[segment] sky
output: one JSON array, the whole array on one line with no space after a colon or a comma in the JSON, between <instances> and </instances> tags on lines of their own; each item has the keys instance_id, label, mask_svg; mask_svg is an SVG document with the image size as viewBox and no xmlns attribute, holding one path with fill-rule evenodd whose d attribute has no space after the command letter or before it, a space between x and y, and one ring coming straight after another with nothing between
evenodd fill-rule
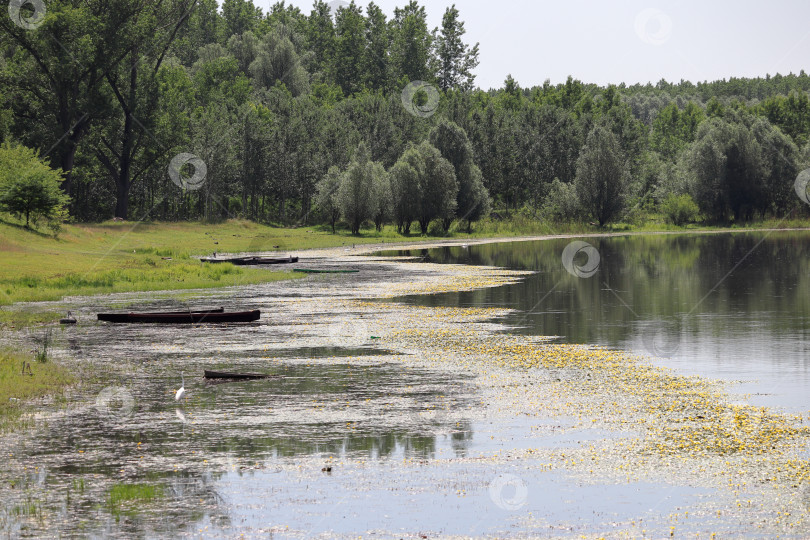
<instances>
[{"instance_id":1,"label":"sky","mask_svg":"<svg viewBox=\"0 0 810 540\"><path fill-rule=\"evenodd\" d=\"M476 71L476 84L483 89L499 88L510 73L523 88L541 84L548 78L553 84L564 82L569 75L588 83L607 84L657 82L663 78L671 82L715 80L733 77L752 77L810 71L810 0L772 0L768 2L747 0L673 0L665 1L631 0L500 0L457 0L456 4L467 31L465 39L469 43L480 42L480 64ZM427 9L430 28L439 27L444 10L455 2L442 0L419 0ZM395 7L405 5L408 0L375 0L390 18ZM287 0L308 15L313 4L311 0ZM275 0L253 0L266 11Z\"/></svg>"}]
</instances>

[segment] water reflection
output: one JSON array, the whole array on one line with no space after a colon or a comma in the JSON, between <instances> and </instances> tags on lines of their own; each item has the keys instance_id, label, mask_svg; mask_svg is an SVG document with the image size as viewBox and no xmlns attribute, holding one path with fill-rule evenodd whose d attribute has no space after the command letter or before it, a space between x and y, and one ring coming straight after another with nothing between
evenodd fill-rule
<instances>
[{"instance_id":1,"label":"water reflection","mask_svg":"<svg viewBox=\"0 0 810 540\"><path fill-rule=\"evenodd\" d=\"M809 410L810 366L807 361L810 314L810 232L781 232L776 233L634 236L585 239L600 253L600 269L592 278L578 278L565 270L561 257L571 239L479 245L386 253L390 255L429 257L432 262L496 266L537 272L518 284L483 290L406 298L407 303L431 306L502 306L518 310L506 319L516 333L560 336L566 342L606 345L664 358L665 365L708 376L759 381L741 386L740 391L758 394L751 401L763 405L778 405L797 412Z\"/></svg>"}]
</instances>

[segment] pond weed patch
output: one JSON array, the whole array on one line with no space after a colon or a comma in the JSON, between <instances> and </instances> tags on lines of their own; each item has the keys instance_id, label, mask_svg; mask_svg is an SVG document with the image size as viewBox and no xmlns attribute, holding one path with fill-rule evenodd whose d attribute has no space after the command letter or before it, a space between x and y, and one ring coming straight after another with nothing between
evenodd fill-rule
<instances>
[{"instance_id":1,"label":"pond weed patch","mask_svg":"<svg viewBox=\"0 0 810 540\"><path fill-rule=\"evenodd\" d=\"M26 425L25 414L32 412L27 400L60 393L66 388L76 382L71 371L51 361L43 362L37 362L29 355L10 350L0 350L0 433L22 427ZM27 367L24 372L24 363Z\"/></svg>"}]
</instances>

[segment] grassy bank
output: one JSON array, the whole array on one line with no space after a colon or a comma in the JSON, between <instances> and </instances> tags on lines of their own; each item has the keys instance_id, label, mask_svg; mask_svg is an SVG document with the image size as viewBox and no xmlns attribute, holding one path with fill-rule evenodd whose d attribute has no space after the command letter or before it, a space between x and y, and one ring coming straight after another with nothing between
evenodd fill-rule
<instances>
[{"instance_id":1,"label":"grassy bank","mask_svg":"<svg viewBox=\"0 0 810 540\"><path fill-rule=\"evenodd\" d=\"M272 251L284 254L295 254L308 249L371 243L390 243L426 239L507 237L550 234L635 231L650 232L666 231L717 230L721 228L697 226L677 227L652 218L638 224L618 224L602 229L590 224L551 224L518 214L507 220L487 220L477 224L470 235L455 225L447 235L438 228L430 230L431 235L400 235L390 226L380 231L366 229L356 238L343 229L334 234L326 227L310 227L286 229L265 226L245 221L231 221L215 225L196 223L107 223L87 225L66 225L58 237L25 229L8 221L0 220L0 307L18 302L58 300L68 295L89 295L119 292L208 288L265 282L296 277L285 269L280 271L219 265L203 265L193 257L216 252L227 253ZM53 321L60 316L56 312L31 314L0 310L0 326L21 326ZM803 227L810 225L807 221L773 221L749 224L744 228Z\"/></svg>"},{"instance_id":2,"label":"grassy bank","mask_svg":"<svg viewBox=\"0 0 810 540\"><path fill-rule=\"evenodd\" d=\"M305 244L308 248L325 243L305 242L308 238L303 231L289 231L299 237L292 241L287 231L264 227L245 222L234 222L213 226L206 226L194 223L170 224L144 224L112 223L93 225L67 225L57 237L25 229L0 220L0 306L21 302L57 300L69 295L87 295L134 291L192 289L266 282L297 277L287 272L219 265L204 265L192 257L219 251L270 250L279 245ZM0 326L20 326L52 321L60 317L56 312L32 314L0 310Z\"/></svg>"},{"instance_id":3,"label":"grassy bank","mask_svg":"<svg viewBox=\"0 0 810 540\"><path fill-rule=\"evenodd\" d=\"M25 424L24 416L28 408L26 401L34 398L59 394L68 386L76 382L68 370L51 361L41 362L36 361L32 355L8 350L0 350L0 433L16 428L21 427ZM25 371L22 363L26 364Z\"/></svg>"}]
</instances>

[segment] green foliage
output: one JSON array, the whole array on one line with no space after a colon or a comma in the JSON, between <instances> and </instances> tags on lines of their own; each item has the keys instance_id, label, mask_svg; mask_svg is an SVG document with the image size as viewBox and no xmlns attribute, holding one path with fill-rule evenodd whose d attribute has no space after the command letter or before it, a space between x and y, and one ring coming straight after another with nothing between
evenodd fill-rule
<instances>
[{"instance_id":1,"label":"green foliage","mask_svg":"<svg viewBox=\"0 0 810 540\"><path fill-rule=\"evenodd\" d=\"M25 401L33 398L61 393L67 387L75 383L75 379L71 371L54 362L30 364L32 359L30 355L11 350L3 349L0 353L0 433L23 427L25 424L23 415L28 411ZM28 366L24 373L22 369L23 364Z\"/></svg>"},{"instance_id":2,"label":"green foliage","mask_svg":"<svg viewBox=\"0 0 810 540\"><path fill-rule=\"evenodd\" d=\"M582 210L580 200L575 185L555 179L551 185L543 207L540 214L547 220L558 222L567 222L572 223L577 221L581 216Z\"/></svg>"},{"instance_id":3,"label":"green foliage","mask_svg":"<svg viewBox=\"0 0 810 540\"><path fill-rule=\"evenodd\" d=\"M778 127L787 135L792 138L793 142L800 147L810 141L810 98L806 92L792 92L787 96L773 96L759 104L754 111L768 119L770 123Z\"/></svg>"},{"instance_id":4,"label":"green foliage","mask_svg":"<svg viewBox=\"0 0 810 540\"><path fill-rule=\"evenodd\" d=\"M466 32L458 10L454 5L446 9L442 22L441 30L436 39L436 53L438 65L437 81L440 88L444 90L460 89L468 91L473 89L474 77L472 71L479 65L479 44L470 47L461 40Z\"/></svg>"},{"instance_id":5,"label":"green foliage","mask_svg":"<svg viewBox=\"0 0 810 540\"><path fill-rule=\"evenodd\" d=\"M346 171L342 176L337 193L337 198L341 213L349 223L353 235L358 235L363 222L373 218L382 220L386 213L388 199L385 193L387 185L387 173L381 164L371 161L367 145L361 143L354 158Z\"/></svg>"},{"instance_id":6,"label":"green foliage","mask_svg":"<svg viewBox=\"0 0 810 540\"><path fill-rule=\"evenodd\" d=\"M691 101L682 112L675 103L671 103L660 112L653 123L653 129L650 142L650 147L661 154L667 160L674 161L686 146L694 141L698 127L706 117L703 110Z\"/></svg>"},{"instance_id":7,"label":"green foliage","mask_svg":"<svg viewBox=\"0 0 810 540\"><path fill-rule=\"evenodd\" d=\"M390 52L392 79L400 91L408 82L420 80L429 81L434 78L432 52L434 38L428 27L426 10L415 0L411 0L404 8L394 8L394 18L390 24L392 42Z\"/></svg>"},{"instance_id":8,"label":"green foliage","mask_svg":"<svg viewBox=\"0 0 810 540\"><path fill-rule=\"evenodd\" d=\"M227 35L239 35L247 31L254 30L258 25L262 17L261 9L256 7L251 0L223 0L222 5L222 14L226 27L226 31Z\"/></svg>"},{"instance_id":9,"label":"green foliage","mask_svg":"<svg viewBox=\"0 0 810 540\"><path fill-rule=\"evenodd\" d=\"M316 205L325 216L330 224L334 234L335 232L335 226L337 221L340 217L341 209L338 194L341 183L342 173L338 167L332 166L317 186Z\"/></svg>"},{"instance_id":10,"label":"green foliage","mask_svg":"<svg viewBox=\"0 0 810 540\"><path fill-rule=\"evenodd\" d=\"M627 194L628 176L626 161L615 134L601 127L596 127L588 136L577 163L576 191L583 211L590 217L596 220L600 227L617 217L624 208Z\"/></svg>"},{"instance_id":11,"label":"green foliage","mask_svg":"<svg viewBox=\"0 0 810 540\"><path fill-rule=\"evenodd\" d=\"M402 158L390 169L390 179L392 194L392 214L399 234L410 234L411 225L418 215L420 195L419 194L420 169L414 168L422 166L417 150L413 148L408 148Z\"/></svg>"},{"instance_id":12,"label":"green foliage","mask_svg":"<svg viewBox=\"0 0 810 540\"><path fill-rule=\"evenodd\" d=\"M413 183L408 186L416 196L416 203L412 208L414 217L419 223L422 235L428 234L428 227L434 219L450 219L454 216L457 206L458 184L453 165L443 157L439 151L426 140L420 144L412 146L405 152L400 160L409 167L399 166L397 173L402 174ZM403 201L397 201L397 193L394 197L394 206L401 206ZM395 184L399 187L399 180ZM403 196L404 191L398 194Z\"/></svg>"},{"instance_id":13,"label":"green foliage","mask_svg":"<svg viewBox=\"0 0 810 540\"><path fill-rule=\"evenodd\" d=\"M661 211L665 216L667 221L677 226L681 226L698 220L700 211L696 203L689 194L669 194L661 204Z\"/></svg>"},{"instance_id":14,"label":"green foliage","mask_svg":"<svg viewBox=\"0 0 810 540\"><path fill-rule=\"evenodd\" d=\"M796 200L791 192L793 183L798 173L799 152L793 142L763 118L758 120L747 114L738 115L728 114L724 119L713 118L701 125L696 141L683 156L679 167L686 180L689 191L705 216L713 221L751 221L756 215L763 216L768 212L783 212L795 206Z\"/></svg>"},{"instance_id":15,"label":"green foliage","mask_svg":"<svg viewBox=\"0 0 810 540\"><path fill-rule=\"evenodd\" d=\"M482 173L474 161L473 148L466 134L462 128L453 122L441 121L431 132L429 141L453 167L458 185L455 215L444 219L444 228L447 232L454 218L468 221L468 232L471 228L472 223L488 216L491 208L491 201L488 192L483 183Z\"/></svg>"},{"instance_id":16,"label":"green foliage","mask_svg":"<svg viewBox=\"0 0 810 540\"><path fill-rule=\"evenodd\" d=\"M463 217L469 230L493 205L503 217L523 207L556 219L575 214L571 200L585 136L599 127L612 133L627 169L618 191L632 200L661 203L670 194L691 193L709 220L731 220L784 213L798 206L790 177L810 165L810 77L806 74L692 83L686 81L600 87L570 77L562 84L524 88L510 75L499 90L475 90L473 72L479 60L478 44L465 44L465 25L456 6L446 8L439 28L430 30L427 9L415 0L396 8L390 21L374 1L364 8L354 1L332 16L330 2L316 0L308 14L285 2L274 2L266 15L250 0L211 0L172 0L158 3L111 0L107 2L49 2L48 15L39 30L23 31L7 17L0 18L0 141L14 139L45 154L65 173L64 192L71 194L70 215L82 222L134 215L169 220L203 219L210 223L241 215L261 222L308 224L318 206L325 221L337 223L317 186L333 165L346 172L352 151L362 140L369 146L370 160L390 169L390 193L380 173L375 200L390 194L390 208L382 202L369 218L379 225L392 218L403 233L421 216L426 160L404 155L427 138L452 165L458 186L455 214L444 209L428 212L442 218L444 229ZM194 153L208 169L199 191L182 191L166 178L167 163L179 153ZM402 88L418 79L439 87L441 104L430 119L414 117L401 105ZM725 122L748 134L731 133L733 143L698 136L708 121ZM582 217L599 220L591 207ZM440 138L430 133L433 128L448 132ZM701 162L716 169L698 171ZM598 196L579 191L584 200Z\"/></svg>"},{"instance_id":17,"label":"green foliage","mask_svg":"<svg viewBox=\"0 0 810 540\"><path fill-rule=\"evenodd\" d=\"M63 178L60 171L51 169L33 150L21 146L4 143L0 148L0 208L20 218L24 218L26 228L30 227L32 220L35 224L39 218L44 218L57 231L59 223L67 217L66 209L69 199L60 188Z\"/></svg>"}]
</instances>

